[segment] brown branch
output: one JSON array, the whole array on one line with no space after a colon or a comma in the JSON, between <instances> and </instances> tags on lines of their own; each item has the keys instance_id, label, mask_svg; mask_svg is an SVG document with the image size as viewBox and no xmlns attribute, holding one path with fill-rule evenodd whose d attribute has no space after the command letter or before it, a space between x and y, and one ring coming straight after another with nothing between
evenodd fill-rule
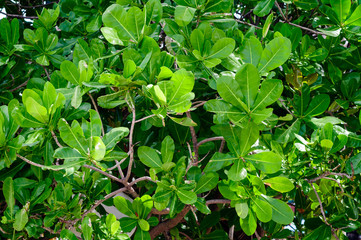
<instances>
[{"instance_id":1,"label":"brown branch","mask_svg":"<svg viewBox=\"0 0 361 240\"><path fill-rule=\"evenodd\" d=\"M281 14L282 17L288 24L289 20L288 19L284 14L280 6L277 1L275 1L275 5L276 5L278 9Z\"/></svg>"},{"instance_id":2,"label":"brown branch","mask_svg":"<svg viewBox=\"0 0 361 240\"><path fill-rule=\"evenodd\" d=\"M317 177L309 180L306 180L310 183L316 182L316 181L331 175L335 176L339 176L349 178L347 179L352 179L352 176L347 175L349 174L343 173L327 172L324 173Z\"/></svg>"},{"instance_id":3,"label":"brown branch","mask_svg":"<svg viewBox=\"0 0 361 240\"><path fill-rule=\"evenodd\" d=\"M323 207L322 202L317 192L317 191L312 183L311 184L311 185L314 191L319 203L321 212L322 215L325 223L326 224L330 226L331 226L328 222L326 218L326 217Z\"/></svg>"},{"instance_id":4,"label":"brown branch","mask_svg":"<svg viewBox=\"0 0 361 240\"><path fill-rule=\"evenodd\" d=\"M199 149L199 146L203 144L208 142L220 140L224 140L224 137L220 136L218 137L213 137L205 139L199 142L198 142L197 146Z\"/></svg>"},{"instance_id":5,"label":"brown branch","mask_svg":"<svg viewBox=\"0 0 361 240\"><path fill-rule=\"evenodd\" d=\"M140 122L149 118L151 118L155 116L155 114L151 114L153 115L149 115L140 119L139 119L134 122L136 123Z\"/></svg>"},{"instance_id":6,"label":"brown branch","mask_svg":"<svg viewBox=\"0 0 361 240\"><path fill-rule=\"evenodd\" d=\"M176 217L172 219L170 219L166 221L161 223L149 231L151 238L152 239L153 239L163 232L166 232L171 229L178 225L178 223L180 223L189 211L191 208L191 206L190 205L186 205L180 213L178 213Z\"/></svg>"},{"instance_id":7,"label":"brown branch","mask_svg":"<svg viewBox=\"0 0 361 240\"><path fill-rule=\"evenodd\" d=\"M57 2L51 2L47 3L38 5L29 6L25 6L15 3L13 4L16 5L23 9L26 9L39 8L54 4L55 3Z\"/></svg>"},{"instance_id":8,"label":"brown branch","mask_svg":"<svg viewBox=\"0 0 361 240\"><path fill-rule=\"evenodd\" d=\"M129 180L131 173L132 167L134 160L134 154L133 137L135 124L136 118L136 114L135 107L133 106L131 107L132 111L132 119L129 136L129 158L130 156L128 167L126 176L124 180L124 182L127 182ZM130 106L129 103L128 105Z\"/></svg>"},{"instance_id":9,"label":"brown branch","mask_svg":"<svg viewBox=\"0 0 361 240\"><path fill-rule=\"evenodd\" d=\"M8 91L13 92L27 85L27 84L29 80L30 79L27 80L23 83L13 89L12 89Z\"/></svg>"},{"instance_id":10,"label":"brown branch","mask_svg":"<svg viewBox=\"0 0 361 240\"><path fill-rule=\"evenodd\" d=\"M49 73L46 68L46 67L42 65L43 68L49 81L51 80Z\"/></svg>"},{"instance_id":11,"label":"brown branch","mask_svg":"<svg viewBox=\"0 0 361 240\"><path fill-rule=\"evenodd\" d=\"M33 162L30 160L18 154L16 154L16 156L29 164L30 164L37 167L43 168L47 168L47 166ZM51 169L54 171L59 171L63 169L61 169Z\"/></svg>"},{"instance_id":12,"label":"brown branch","mask_svg":"<svg viewBox=\"0 0 361 240\"><path fill-rule=\"evenodd\" d=\"M189 127L191 134L192 138L193 146L194 157L193 162L198 162L199 155L198 152L198 145L197 138L195 130L193 126L189 126ZM191 115L189 111L187 112L186 113L187 117L191 119Z\"/></svg>"},{"instance_id":13,"label":"brown branch","mask_svg":"<svg viewBox=\"0 0 361 240\"><path fill-rule=\"evenodd\" d=\"M94 99L90 93L88 91L88 95L90 98L92 103L95 110L98 114L100 116L97 106L97 105ZM106 135L105 134L103 125L102 123L101 128L102 136Z\"/></svg>"},{"instance_id":14,"label":"brown branch","mask_svg":"<svg viewBox=\"0 0 361 240\"><path fill-rule=\"evenodd\" d=\"M63 147L58 140L57 136L56 135L53 130L51 130L51 134L56 143L58 147L62 148Z\"/></svg>"},{"instance_id":15,"label":"brown branch","mask_svg":"<svg viewBox=\"0 0 361 240\"><path fill-rule=\"evenodd\" d=\"M218 152L220 152L220 154L223 150L225 145L225 140L222 140L221 143L221 145Z\"/></svg>"},{"instance_id":16,"label":"brown branch","mask_svg":"<svg viewBox=\"0 0 361 240\"><path fill-rule=\"evenodd\" d=\"M2 14L8 17L18 18L29 19L38 19L38 17L36 16L28 16L13 14L3 13L5 12L0 11L0 14Z\"/></svg>"},{"instance_id":17,"label":"brown branch","mask_svg":"<svg viewBox=\"0 0 361 240\"><path fill-rule=\"evenodd\" d=\"M100 169L99 169L96 167L89 165L83 165L83 167L93 170L102 174L115 181L122 183L122 180L110 174L105 172Z\"/></svg>"},{"instance_id":18,"label":"brown branch","mask_svg":"<svg viewBox=\"0 0 361 240\"><path fill-rule=\"evenodd\" d=\"M250 23L236 19L235 20L235 21L240 23L243 24L253 27L255 27L257 29L262 29L262 28Z\"/></svg>"}]
</instances>

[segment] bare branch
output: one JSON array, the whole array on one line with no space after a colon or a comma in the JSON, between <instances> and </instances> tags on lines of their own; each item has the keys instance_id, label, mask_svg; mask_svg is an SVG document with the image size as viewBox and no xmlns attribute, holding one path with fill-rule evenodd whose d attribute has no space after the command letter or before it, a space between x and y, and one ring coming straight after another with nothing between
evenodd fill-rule
<instances>
[{"instance_id":1,"label":"bare branch","mask_svg":"<svg viewBox=\"0 0 361 240\"><path fill-rule=\"evenodd\" d=\"M83 167L91 169L100 173L115 181L122 183L122 180L110 174L105 172L100 169L99 169L96 167L89 165L83 165Z\"/></svg>"},{"instance_id":2,"label":"bare branch","mask_svg":"<svg viewBox=\"0 0 361 240\"><path fill-rule=\"evenodd\" d=\"M324 173L313 179L307 180L309 183L317 182L316 181L331 175L336 176L347 177L345 178L351 179L352 177L345 173L328 172L327 172Z\"/></svg>"},{"instance_id":3,"label":"bare branch","mask_svg":"<svg viewBox=\"0 0 361 240\"><path fill-rule=\"evenodd\" d=\"M53 130L51 130L51 134L56 143L58 147L62 148L63 147L58 140L57 136L56 135Z\"/></svg>"},{"instance_id":4,"label":"bare branch","mask_svg":"<svg viewBox=\"0 0 361 240\"><path fill-rule=\"evenodd\" d=\"M318 200L320 207L321 213L323 217L325 224L329 225L330 227L330 225L327 220L326 217L323 207L322 202L318 194L316 189L315 188L313 184L311 184L312 187Z\"/></svg>"},{"instance_id":5,"label":"bare branch","mask_svg":"<svg viewBox=\"0 0 361 240\"><path fill-rule=\"evenodd\" d=\"M13 14L3 13L5 12L0 11L0 14L2 14L8 17L18 18L29 19L38 19L38 17L36 16L28 16Z\"/></svg>"},{"instance_id":6,"label":"bare branch","mask_svg":"<svg viewBox=\"0 0 361 240\"><path fill-rule=\"evenodd\" d=\"M40 164L34 162L18 154L16 154L16 156L29 164L30 164L37 167L43 168L47 168L47 166ZM59 171L62 169L51 169L54 171Z\"/></svg>"},{"instance_id":7,"label":"bare branch","mask_svg":"<svg viewBox=\"0 0 361 240\"><path fill-rule=\"evenodd\" d=\"M199 142L198 141L197 147L198 147L203 144L208 142L220 140L224 140L224 137L220 136L218 137L213 137L205 139Z\"/></svg>"},{"instance_id":8,"label":"bare branch","mask_svg":"<svg viewBox=\"0 0 361 240\"><path fill-rule=\"evenodd\" d=\"M140 119L139 119L134 122L136 123L140 122L149 118L151 118L155 116L155 114L151 114L153 115L149 115Z\"/></svg>"},{"instance_id":9,"label":"bare branch","mask_svg":"<svg viewBox=\"0 0 361 240\"><path fill-rule=\"evenodd\" d=\"M192 138L193 146L194 157L193 162L198 162L199 155L198 152L198 145L197 138L194 127L193 126L189 126L189 127L191 134ZM186 113L187 117L191 119L191 115L189 111L187 112Z\"/></svg>"},{"instance_id":10,"label":"bare branch","mask_svg":"<svg viewBox=\"0 0 361 240\"><path fill-rule=\"evenodd\" d=\"M13 89L12 89L8 91L13 92L27 85L27 84L29 80L30 79L27 80L23 83Z\"/></svg>"},{"instance_id":11,"label":"bare branch","mask_svg":"<svg viewBox=\"0 0 361 240\"><path fill-rule=\"evenodd\" d=\"M124 180L124 182L127 182L130 177L133 163L134 161L134 154L133 137L135 124L136 118L136 113L135 108L136 107L132 106L132 119L129 136L129 155L130 159L129 161L128 168L126 176ZM128 105L130 106L129 103Z\"/></svg>"}]
</instances>

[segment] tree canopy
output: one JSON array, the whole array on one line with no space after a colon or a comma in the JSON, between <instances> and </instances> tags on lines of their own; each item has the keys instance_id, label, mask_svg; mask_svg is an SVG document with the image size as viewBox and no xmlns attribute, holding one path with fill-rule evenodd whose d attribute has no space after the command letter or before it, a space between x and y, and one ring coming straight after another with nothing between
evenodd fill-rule
<instances>
[{"instance_id":1,"label":"tree canopy","mask_svg":"<svg viewBox=\"0 0 361 240\"><path fill-rule=\"evenodd\" d=\"M5 239L109 239L305 239L347 239L347 233L360 231L361 115L361 45L361 2L354 0L233 0L69 0L51 1L2 0L0 6L0 111L0 238ZM119 219L105 210L106 206L113 206L126 216Z\"/></svg>"}]
</instances>

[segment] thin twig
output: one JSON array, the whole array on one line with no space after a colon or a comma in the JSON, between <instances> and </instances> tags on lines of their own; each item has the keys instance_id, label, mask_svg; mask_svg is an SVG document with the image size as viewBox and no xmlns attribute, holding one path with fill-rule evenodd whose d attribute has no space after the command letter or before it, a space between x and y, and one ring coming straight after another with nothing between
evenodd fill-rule
<instances>
[{"instance_id":1,"label":"thin twig","mask_svg":"<svg viewBox=\"0 0 361 240\"><path fill-rule=\"evenodd\" d=\"M88 91L88 95L90 98L92 103L95 110L98 114L100 116L97 106L97 105L94 99L90 93ZM103 125L102 123L101 128L102 136L106 135L105 134Z\"/></svg>"},{"instance_id":2,"label":"thin twig","mask_svg":"<svg viewBox=\"0 0 361 240\"><path fill-rule=\"evenodd\" d=\"M43 168L47 168L47 166L40 164L34 162L18 154L16 154L16 156L29 164L30 164L37 167ZM59 171L63 169L61 169L51 169L54 171Z\"/></svg>"},{"instance_id":3,"label":"thin twig","mask_svg":"<svg viewBox=\"0 0 361 240\"><path fill-rule=\"evenodd\" d=\"M27 80L23 83L13 89L12 89L8 91L13 92L27 85L27 84L29 80L30 79Z\"/></svg>"},{"instance_id":4,"label":"thin twig","mask_svg":"<svg viewBox=\"0 0 361 240\"><path fill-rule=\"evenodd\" d=\"M100 173L115 181L122 183L122 180L110 174L105 172L98 168L90 165L83 165L83 167L91 169Z\"/></svg>"},{"instance_id":5,"label":"thin twig","mask_svg":"<svg viewBox=\"0 0 361 240\"><path fill-rule=\"evenodd\" d=\"M316 31L306 27L292 23L293 22L285 22L280 20L280 22L289 24L290 25L294 26L299 28L310 32L318 35L327 35L321 32L317 31Z\"/></svg>"},{"instance_id":6,"label":"thin twig","mask_svg":"<svg viewBox=\"0 0 361 240\"><path fill-rule=\"evenodd\" d=\"M201 146L203 144L208 142L220 140L224 140L224 137L220 136L216 136L218 137L213 137L205 139L199 142L198 141L197 147Z\"/></svg>"},{"instance_id":7,"label":"thin twig","mask_svg":"<svg viewBox=\"0 0 361 240\"><path fill-rule=\"evenodd\" d=\"M262 28L247 22L236 19L235 20L235 21L240 23L243 24L253 27L257 29L262 29Z\"/></svg>"},{"instance_id":8,"label":"thin twig","mask_svg":"<svg viewBox=\"0 0 361 240\"><path fill-rule=\"evenodd\" d=\"M284 14L280 6L277 1L275 1L275 5L276 5L278 9L281 14L282 17L288 24L289 20L288 19Z\"/></svg>"},{"instance_id":9,"label":"thin twig","mask_svg":"<svg viewBox=\"0 0 361 240\"><path fill-rule=\"evenodd\" d=\"M192 138L193 146L194 157L193 162L198 162L198 157L199 159L198 152L198 145L197 138L195 130L193 126L189 126L189 127L191 134ZM186 114L189 119L191 119L191 115L189 111L187 111Z\"/></svg>"},{"instance_id":10,"label":"thin twig","mask_svg":"<svg viewBox=\"0 0 361 240\"><path fill-rule=\"evenodd\" d=\"M155 114L151 114L153 115L149 115L140 119L136 120L135 123L137 123L149 118L151 118L155 116Z\"/></svg>"},{"instance_id":11,"label":"thin twig","mask_svg":"<svg viewBox=\"0 0 361 240\"><path fill-rule=\"evenodd\" d=\"M43 68L49 81L51 80L50 76L45 66L42 65Z\"/></svg>"},{"instance_id":12,"label":"thin twig","mask_svg":"<svg viewBox=\"0 0 361 240\"><path fill-rule=\"evenodd\" d=\"M232 225L229 230L229 240L233 240L234 238L234 233L235 225Z\"/></svg>"},{"instance_id":13,"label":"thin twig","mask_svg":"<svg viewBox=\"0 0 361 240\"><path fill-rule=\"evenodd\" d=\"M22 5L17 3L14 3L14 5L16 5L23 9L27 9L38 8L43 7L54 4L55 3L57 2L48 2L50 3L41 4L41 5L25 6Z\"/></svg>"},{"instance_id":14,"label":"thin twig","mask_svg":"<svg viewBox=\"0 0 361 240\"><path fill-rule=\"evenodd\" d=\"M221 142L221 144L218 152L220 152L220 154L223 150L225 145L225 141L224 138Z\"/></svg>"},{"instance_id":15,"label":"thin twig","mask_svg":"<svg viewBox=\"0 0 361 240\"><path fill-rule=\"evenodd\" d=\"M58 140L57 136L56 135L53 130L51 130L51 134L56 143L58 147L62 148L63 147Z\"/></svg>"},{"instance_id":16,"label":"thin twig","mask_svg":"<svg viewBox=\"0 0 361 240\"><path fill-rule=\"evenodd\" d=\"M324 177L323 179L327 179L333 181L337 183L342 192L343 194L344 192L344 191L343 187L342 187L340 182L333 178L328 177Z\"/></svg>"},{"instance_id":17,"label":"thin twig","mask_svg":"<svg viewBox=\"0 0 361 240\"><path fill-rule=\"evenodd\" d=\"M308 180L306 180L310 183L316 182L316 181L331 175L336 176L347 177L345 178L351 179L352 177L345 173L328 172L326 172L324 173L315 178Z\"/></svg>"},{"instance_id":18,"label":"thin twig","mask_svg":"<svg viewBox=\"0 0 361 240\"><path fill-rule=\"evenodd\" d=\"M110 171L116 168L122 164L127 158L126 156L125 158L124 158L118 162L117 162L115 166L114 164L114 166L107 169L107 171Z\"/></svg>"},{"instance_id":19,"label":"thin twig","mask_svg":"<svg viewBox=\"0 0 361 240\"><path fill-rule=\"evenodd\" d=\"M129 157L130 157L129 161L128 168L126 176L124 180L124 182L127 182L130 177L133 163L134 161L134 154L133 137L135 124L136 118L136 114L135 107L133 106L131 107L132 111L132 119L129 136Z\"/></svg>"},{"instance_id":20,"label":"thin twig","mask_svg":"<svg viewBox=\"0 0 361 240\"><path fill-rule=\"evenodd\" d=\"M311 184L311 185L314 191L319 203L320 207L321 213L325 222L325 224L330 226L330 225L327 221L325 213L323 207L322 202L317 192L317 191L312 183Z\"/></svg>"},{"instance_id":21,"label":"thin twig","mask_svg":"<svg viewBox=\"0 0 361 240\"><path fill-rule=\"evenodd\" d=\"M8 17L20 18L27 19L38 19L38 17L36 16L28 16L13 14L3 13L5 12L0 11L0 14L2 14Z\"/></svg>"}]
</instances>

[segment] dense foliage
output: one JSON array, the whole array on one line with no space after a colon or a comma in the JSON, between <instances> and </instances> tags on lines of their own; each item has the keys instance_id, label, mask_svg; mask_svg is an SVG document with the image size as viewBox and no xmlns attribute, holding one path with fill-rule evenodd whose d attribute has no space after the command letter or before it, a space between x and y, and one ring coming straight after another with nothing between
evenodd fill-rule
<instances>
[{"instance_id":1,"label":"dense foliage","mask_svg":"<svg viewBox=\"0 0 361 240\"><path fill-rule=\"evenodd\" d=\"M361 130L359 109L361 105L360 75L361 67L361 6L357 0L244 0L144 0L107 0L13 1L0 1L0 13L5 17L0 22L0 235L1 239L33 239L57 237L64 239L171 239L246 239L251 236L261 239L347 239L346 233L360 230L360 216ZM114 215L105 211L105 206L114 206L126 216L118 220Z\"/></svg>"}]
</instances>

